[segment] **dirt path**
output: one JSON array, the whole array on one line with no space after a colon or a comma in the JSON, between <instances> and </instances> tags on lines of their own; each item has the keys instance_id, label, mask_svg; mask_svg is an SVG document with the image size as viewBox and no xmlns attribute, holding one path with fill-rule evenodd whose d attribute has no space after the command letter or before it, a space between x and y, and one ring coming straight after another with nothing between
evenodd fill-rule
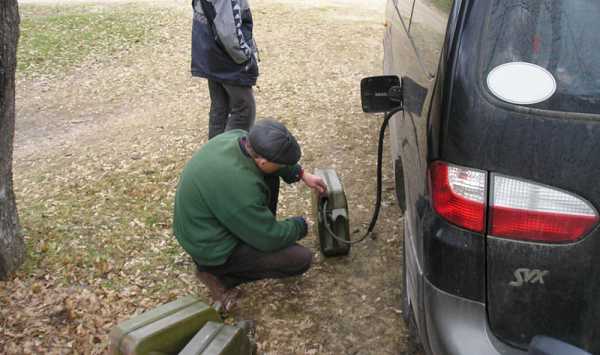
<instances>
[{"instance_id":1,"label":"dirt path","mask_svg":"<svg viewBox=\"0 0 600 355\"><path fill-rule=\"evenodd\" d=\"M122 68L103 68L105 79L99 78L97 73L90 73L88 67L98 65L93 62L88 65L81 66L57 82L49 83L51 79L34 81L23 81L17 89L18 109L22 109L17 116L15 147L15 160L30 159L40 152L47 152L66 147L83 136L83 140L96 139L98 130L104 130L111 121L130 121L122 116L128 112L112 112L120 109L105 102L101 105L92 103L89 99L97 100L97 93L89 93L90 85L100 79L105 91L112 92L116 90L123 94L123 90L108 83L110 77L123 77ZM314 8L335 7L337 16L347 16L344 9L360 12L360 9L369 10L372 15L382 15L386 0L301 0L269 0L267 1L256 1L257 4L284 4L297 8ZM189 0L20 0L19 4L57 5L97 4L101 5L146 4L153 7L167 6L177 8L184 14L189 11ZM174 69L178 75L176 80L188 82L190 77L184 77L186 66ZM135 75L135 71L127 71L126 75L131 77ZM38 114L41 110L46 112L42 120ZM27 104L18 104L27 97ZM145 66L157 64L146 61ZM98 120L100 111L102 118ZM127 111L132 109L128 106ZM69 114L65 115L66 110Z\"/></svg>"},{"instance_id":2,"label":"dirt path","mask_svg":"<svg viewBox=\"0 0 600 355\"><path fill-rule=\"evenodd\" d=\"M156 196L140 193L157 216L161 230L137 249L134 244L120 244L115 269L113 283L117 285L135 276L136 285L154 285L161 290L170 285L171 289L155 293L149 302L143 290L132 293L129 285L114 292L99 288L110 269L96 280L83 266L33 265L46 271L23 275L0 291L0 300L5 309L28 306L11 295L19 295L35 305L38 299L69 293L59 275L67 269L73 271L72 284L85 285L99 306L85 311L103 326L76 327L56 322L41 305L11 323L10 334L47 334L37 328L46 318L57 336L49 343L42 341L39 349L76 347L80 353L103 353L109 328L129 314L193 291L206 297L207 293L190 275L191 264L170 236L170 207L179 170L197 147L206 141L208 101L206 82L189 77L189 1L147 1L152 6L174 5L177 16L169 25L168 40L157 47L139 49L113 58L92 60L64 75L46 80L19 79L18 86L15 155L15 183L21 206L33 207L28 198L55 206L63 203L57 197L71 186L84 190L114 175L147 175L157 187ZM253 1L257 41L262 49L261 76L256 90L258 117L277 117L296 133L304 148L302 164L311 170L318 167L334 167L344 183L349 202L351 225L356 239L369 221L374 196L376 139L382 118L361 113L358 82L365 76L382 74L383 0L369 1L366 9L364 0L293 1ZM375 238L354 247L349 257L325 259L318 252L314 233L302 242L315 251L315 264L305 277L289 281L265 281L243 287L246 295L235 318L255 319L258 324L258 340L261 351L267 354L407 354L407 337L400 311L402 237L401 216L395 204L390 164L387 158L384 170L384 200ZM113 211L100 203L92 216L73 207L71 221L89 220L92 236L78 230L79 239L64 247L75 253L88 248L104 235L103 216L113 216ZM280 198L280 215L311 215L309 192L300 186L285 187ZM36 251L36 235L43 241L47 232L35 225L25 225ZM96 194L109 201L111 187ZM117 5L122 0L103 0L105 6ZM175 256L160 254L164 249L174 250ZM20 3L55 2L48 0L27 0ZM30 292L41 281L43 291ZM115 190L124 181L114 177ZM155 265L149 270L130 265L143 265ZM106 294L121 296L119 303ZM76 344L65 345L76 337ZM138 220L134 215L126 223ZM116 211L126 215L126 208Z\"/></svg>"}]
</instances>

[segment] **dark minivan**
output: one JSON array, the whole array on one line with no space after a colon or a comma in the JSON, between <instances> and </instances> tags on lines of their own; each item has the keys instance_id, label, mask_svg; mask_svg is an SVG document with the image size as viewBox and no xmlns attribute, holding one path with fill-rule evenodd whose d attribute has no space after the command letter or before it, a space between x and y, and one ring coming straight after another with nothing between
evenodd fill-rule
<instances>
[{"instance_id":1,"label":"dark minivan","mask_svg":"<svg viewBox=\"0 0 600 355\"><path fill-rule=\"evenodd\" d=\"M415 326L417 335L427 354L600 354L600 237L598 208L600 203L600 0L457 0L450 4L441 0L387 0L384 46L384 77L366 78L370 84L363 87L363 96L389 96L402 104L402 108L389 116L398 200L404 212L404 317ZM378 107L363 107L367 111L377 111Z\"/></svg>"}]
</instances>

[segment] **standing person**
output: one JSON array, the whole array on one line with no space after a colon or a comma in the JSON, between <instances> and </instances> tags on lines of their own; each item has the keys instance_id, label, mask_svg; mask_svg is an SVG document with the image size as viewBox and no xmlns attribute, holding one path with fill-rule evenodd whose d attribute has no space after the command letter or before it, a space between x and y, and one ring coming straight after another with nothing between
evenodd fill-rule
<instances>
[{"instance_id":1,"label":"standing person","mask_svg":"<svg viewBox=\"0 0 600 355\"><path fill-rule=\"evenodd\" d=\"M211 102L209 117L209 139L227 130L234 129L249 130L254 122L256 109L253 88L259 75L258 66L257 48L252 33L253 23L251 11L247 0L193 0L194 17L193 15L191 75L208 79L208 86Z\"/></svg>"},{"instance_id":2,"label":"standing person","mask_svg":"<svg viewBox=\"0 0 600 355\"><path fill-rule=\"evenodd\" d=\"M197 276L209 289L214 300L221 302L225 312L229 310L238 296L237 284L268 278L280 278L302 274L311 266L312 252L296 242L306 236L308 229L305 219L299 216L277 221L276 212L280 177L289 184L302 180L308 186L323 193L327 190L323 178L304 171L298 163L302 152L295 138L282 123L271 120L261 120L248 132L241 130L231 130L210 140L192 157L183 170L175 196L173 229L177 239L186 252L190 254L197 267Z\"/></svg>"}]
</instances>

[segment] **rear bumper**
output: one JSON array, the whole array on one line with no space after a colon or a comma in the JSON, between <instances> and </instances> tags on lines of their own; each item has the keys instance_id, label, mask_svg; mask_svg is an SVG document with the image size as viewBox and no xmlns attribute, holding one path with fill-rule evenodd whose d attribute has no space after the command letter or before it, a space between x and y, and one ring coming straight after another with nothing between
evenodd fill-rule
<instances>
[{"instance_id":1,"label":"rear bumper","mask_svg":"<svg viewBox=\"0 0 600 355\"><path fill-rule=\"evenodd\" d=\"M431 353L437 355L462 355L466 354L489 355L527 355L527 352L507 345L499 340L492 334L487 325L487 318L484 304L464 298L452 295L433 286L427 279L423 277L424 291L424 302L427 348L431 349Z\"/></svg>"}]
</instances>

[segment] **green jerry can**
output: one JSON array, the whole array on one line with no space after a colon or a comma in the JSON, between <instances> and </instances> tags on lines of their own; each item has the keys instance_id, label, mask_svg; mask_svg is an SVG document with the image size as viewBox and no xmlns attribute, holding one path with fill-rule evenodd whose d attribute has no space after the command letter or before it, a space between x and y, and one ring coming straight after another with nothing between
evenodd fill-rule
<instances>
[{"instance_id":1,"label":"green jerry can","mask_svg":"<svg viewBox=\"0 0 600 355\"><path fill-rule=\"evenodd\" d=\"M350 240L349 217L346 197L343 188L342 184L335 170L329 168L325 169L315 169L315 174L323 178L327 185L327 194L321 197L318 192L313 192L313 213L317 222L314 226L319 237L320 249L323 255L328 256L334 256L347 255L351 247Z\"/></svg>"},{"instance_id":2,"label":"green jerry can","mask_svg":"<svg viewBox=\"0 0 600 355\"><path fill-rule=\"evenodd\" d=\"M175 354L181 350L194 335L209 321L219 321L220 317L216 311L196 297L192 296L187 296L148 311L123 322L114 327L110 334L110 353L114 355L170 354Z\"/></svg>"},{"instance_id":3,"label":"green jerry can","mask_svg":"<svg viewBox=\"0 0 600 355\"><path fill-rule=\"evenodd\" d=\"M208 322L192 339L178 355L256 355L256 344L249 339L248 329L242 326L233 326L215 322Z\"/></svg>"}]
</instances>

